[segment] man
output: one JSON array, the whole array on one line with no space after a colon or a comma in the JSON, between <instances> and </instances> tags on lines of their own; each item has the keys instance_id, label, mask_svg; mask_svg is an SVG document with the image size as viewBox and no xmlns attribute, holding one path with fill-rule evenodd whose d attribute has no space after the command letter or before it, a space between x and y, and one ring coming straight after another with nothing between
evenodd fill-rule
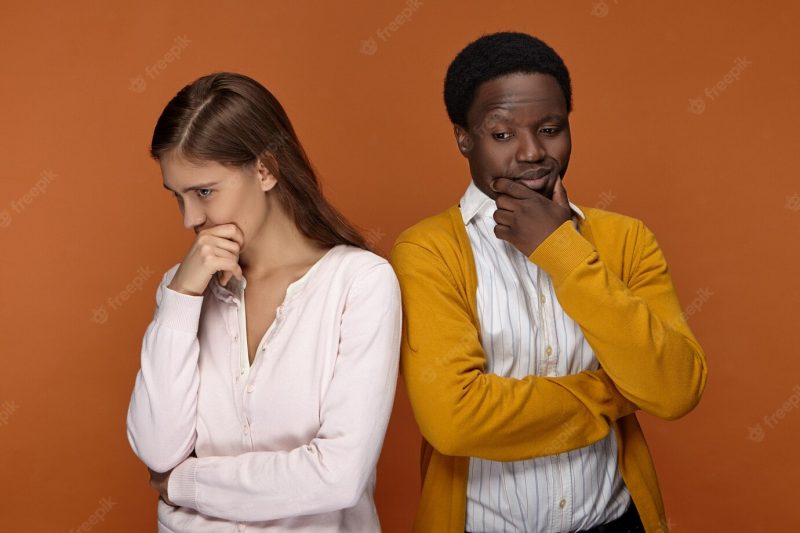
<instances>
[{"instance_id":1,"label":"man","mask_svg":"<svg viewBox=\"0 0 800 533\"><path fill-rule=\"evenodd\" d=\"M696 407L707 380L706 357L684 319L664 257L651 231L641 221L619 214L570 203L563 182L570 156L571 81L565 65L553 49L535 37L518 33L497 33L477 39L458 54L448 69L443 94L458 148L468 161L472 180L458 205L422 221L399 236L391 255L401 286L405 319L401 367L414 413L424 438L422 457L423 488L414 528L418 532L573 531L614 532L667 531L666 519L655 470L634 411L641 410L664 419L676 419Z\"/></svg>"}]
</instances>

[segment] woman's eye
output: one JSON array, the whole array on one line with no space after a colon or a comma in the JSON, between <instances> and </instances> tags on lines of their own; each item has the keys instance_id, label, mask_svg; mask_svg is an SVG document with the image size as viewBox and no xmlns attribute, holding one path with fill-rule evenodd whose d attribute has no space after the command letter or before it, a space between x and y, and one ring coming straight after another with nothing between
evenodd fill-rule
<instances>
[{"instance_id":1,"label":"woman's eye","mask_svg":"<svg viewBox=\"0 0 800 533\"><path fill-rule=\"evenodd\" d=\"M511 136L512 134L508 132L500 132L498 133L493 133L492 135L494 139L499 140L508 140Z\"/></svg>"},{"instance_id":2,"label":"woman's eye","mask_svg":"<svg viewBox=\"0 0 800 533\"><path fill-rule=\"evenodd\" d=\"M210 197L212 193L212 189L198 189L197 192L199 197L203 199L206 199ZM208 194L203 194L204 192Z\"/></svg>"}]
</instances>

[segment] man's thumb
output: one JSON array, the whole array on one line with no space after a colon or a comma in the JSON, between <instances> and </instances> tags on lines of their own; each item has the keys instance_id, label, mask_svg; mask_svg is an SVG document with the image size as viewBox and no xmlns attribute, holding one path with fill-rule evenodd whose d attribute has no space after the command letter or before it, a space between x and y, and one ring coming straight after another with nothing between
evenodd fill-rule
<instances>
[{"instance_id":1,"label":"man's thumb","mask_svg":"<svg viewBox=\"0 0 800 533\"><path fill-rule=\"evenodd\" d=\"M561 175L557 179L554 189L553 196L553 202L561 206L569 209L570 208L566 190L563 185Z\"/></svg>"}]
</instances>

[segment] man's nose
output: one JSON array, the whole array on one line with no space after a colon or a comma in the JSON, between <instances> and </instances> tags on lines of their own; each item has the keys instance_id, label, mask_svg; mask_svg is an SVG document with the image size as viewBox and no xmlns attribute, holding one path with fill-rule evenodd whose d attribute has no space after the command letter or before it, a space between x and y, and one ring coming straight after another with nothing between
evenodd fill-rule
<instances>
[{"instance_id":1,"label":"man's nose","mask_svg":"<svg viewBox=\"0 0 800 533\"><path fill-rule=\"evenodd\" d=\"M535 162L541 160L546 155L546 151L540 141L534 133L528 132L521 132L518 136L519 142L516 157L518 162Z\"/></svg>"}]
</instances>

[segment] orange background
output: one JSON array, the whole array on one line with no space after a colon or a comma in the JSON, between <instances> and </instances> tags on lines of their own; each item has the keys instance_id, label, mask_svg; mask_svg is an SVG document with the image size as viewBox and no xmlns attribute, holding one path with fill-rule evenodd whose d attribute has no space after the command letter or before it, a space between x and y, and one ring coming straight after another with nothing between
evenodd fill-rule
<instances>
[{"instance_id":1,"label":"orange background","mask_svg":"<svg viewBox=\"0 0 800 533\"><path fill-rule=\"evenodd\" d=\"M562 55L574 79L573 157L565 183L571 200L580 205L598 205L643 219L654 230L668 258L680 298L710 362L710 378L702 404L686 418L671 423L641 416L657 467L670 521L676 531L793 531L799 518L797 445L800 434L800 408L788 402L800 399L797 338L800 244L798 7L794 2L636 2L629 0L550 2L419 2L416 7L396 0L380 2L244 2L222 8L220 2L140 2L136 4L4 2L0 8L0 59L5 68L0 93L2 124L0 209L2 368L0 372L0 530L44 532L76 530L108 500L114 504L92 531L155 531L156 499L145 468L130 451L125 434L125 415L139 361L140 342L154 310L156 286L163 272L182 258L192 239L146 150L156 119L171 96L195 78L217 70L239 71L258 79L281 99L322 178L327 196L386 252L401 229L458 201L469 180L466 164L457 152L441 98L444 70L457 51L482 33L514 28L542 37ZM377 503L385 532L409 531L418 496L418 433L401 383L378 474ZM412 10L410 20L383 31L406 7ZM739 57L745 60L739 79L726 78ZM182 35L186 40L178 58L166 55ZM138 275L144 285L128 289Z\"/></svg>"}]
</instances>

